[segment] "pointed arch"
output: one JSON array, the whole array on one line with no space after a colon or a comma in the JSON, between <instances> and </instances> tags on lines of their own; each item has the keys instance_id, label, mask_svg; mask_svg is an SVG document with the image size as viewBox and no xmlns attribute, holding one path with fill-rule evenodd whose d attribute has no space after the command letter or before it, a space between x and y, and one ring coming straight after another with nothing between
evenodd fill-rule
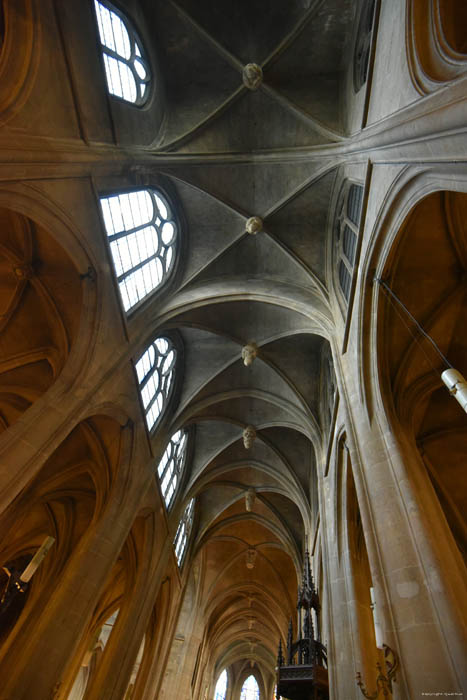
<instances>
[{"instance_id":1,"label":"pointed arch","mask_svg":"<svg viewBox=\"0 0 467 700\"><path fill-rule=\"evenodd\" d=\"M255 676L252 674L245 679L240 692L240 700L260 700L260 691L258 683Z\"/></svg>"}]
</instances>

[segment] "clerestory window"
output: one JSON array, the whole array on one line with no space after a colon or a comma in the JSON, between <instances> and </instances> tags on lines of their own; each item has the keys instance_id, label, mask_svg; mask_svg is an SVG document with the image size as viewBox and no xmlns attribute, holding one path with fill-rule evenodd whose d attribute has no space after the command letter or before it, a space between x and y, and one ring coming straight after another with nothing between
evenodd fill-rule
<instances>
[{"instance_id":1,"label":"clerestory window","mask_svg":"<svg viewBox=\"0 0 467 700\"><path fill-rule=\"evenodd\" d=\"M132 307L162 285L167 279L173 268L176 250L178 228L169 200L157 189L144 189L136 191L116 194L100 198L105 226L124 309L128 312Z\"/></svg>"},{"instance_id":2,"label":"clerestory window","mask_svg":"<svg viewBox=\"0 0 467 700\"><path fill-rule=\"evenodd\" d=\"M186 550L187 545L192 528L194 511L194 499L191 499L179 524L174 541L174 548L178 566L181 567Z\"/></svg>"},{"instance_id":3,"label":"clerestory window","mask_svg":"<svg viewBox=\"0 0 467 700\"><path fill-rule=\"evenodd\" d=\"M141 396L145 412L148 429L151 430L162 416L171 395L173 387L177 353L172 341L165 337L155 339L147 349L135 365L139 383Z\"/></svg>"},{"instance_id":4,"label":"clerestory window","mask_svg":"<svg viewBox=\"0 0 467 700\"><path fill-rule=\"evenodd\" d=\"M109 93L128 102L140 106L144 104L148 97L151 78L149 65L144 53L141 42L127 17L120 12L116 7L106 0L95 0L94 4L95 8L107 83Z\"/></svg>"},{"instance_id":5,"label":"clerestory window","mask_svg":"<svg viewBox=\"0 0 467 700\"><path fill-rule=\"evenodd\" d=\"M158 475L162 493L167 509L172 505L177 488L184 466L186 457L188 438L188 433L184 430L180 430L173 434L165 451L158 465Z\"/></svg>"},{"instance_id":6,"label":"clerestory window","mask_svg":"<svg viewBox=\"0 0 467 700\"><path fill-rule=\"evenodd\" d=\"M335 231L337 272L339 285L346 302L349 302L354 267L356 258L358 235L363 197L363 187L355 184L350 185L346 182L343 186L340 195L336 214Z\"/></svg>"}]
</instances>

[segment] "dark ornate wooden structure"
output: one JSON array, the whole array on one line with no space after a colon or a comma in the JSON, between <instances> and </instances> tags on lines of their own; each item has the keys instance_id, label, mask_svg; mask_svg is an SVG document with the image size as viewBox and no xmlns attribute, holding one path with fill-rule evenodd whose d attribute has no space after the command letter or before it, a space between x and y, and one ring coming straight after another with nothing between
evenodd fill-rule
<instances>
[{"instance_id":1,"label":"dark ornate wooden structure","mask_svg":"<svg viewBox=\"0 0 467 700\"><path fill-rule=\"evenodd\" d=\"M279 646L277 664L277 688L276 697L291 700L329 700L326 647L321 643L320 616L320 606L319 597L314 585L310 564L309 555L306 551L305 556L302 584L298 592L297 610L298 614L298 639L293 642L293 633L292 620L290 620L287 643L286 659L284 659L281 640ZM315 610L316 632L316 639L313 621L312 610Z\"/></svg>"},{"instance_id":2,"label":"dark ornate wooden structure","mask_svg":"<svg viewBox=\"0 0 467 700\"><path fill-rule=\"evenodd\" d=\"M28 595L28 591L30 583L22 580L21 576L25 567L31 559L30 555L19 558L0 569L0 645L4 636L12 628L19 616L25 604Z\"/></svg>"}]
</instances>

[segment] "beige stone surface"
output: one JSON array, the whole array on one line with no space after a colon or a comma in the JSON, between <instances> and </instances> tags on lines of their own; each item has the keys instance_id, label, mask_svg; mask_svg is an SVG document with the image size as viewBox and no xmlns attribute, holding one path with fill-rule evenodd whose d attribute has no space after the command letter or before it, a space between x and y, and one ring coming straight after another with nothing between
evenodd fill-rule
<instances>
[{"instance_id":1,"label":"beige stone surface","mask_svg":"<svg viewBox=\"0 0 467 700\"><path fill-rule=\"evenodd\" d=\"M375 691L378 661L385 671L383 643L395 651L399 664L391 697L410 700L439 693L466 694L466 495L467 417L440 379L446 360L466 377L467 159L466 4L457 0L381 0L363 37L364 0L274 3L125 0L115 5L141 48L152 79L146 103L138 107L108 93L93 3L44 0L4 0L0 9L0 596L7 590L9 571L23 571L48 535L55 542L32 577L28 591L0 613L0 700L212 700L218 675L228 669L227 700L239 700L243 681L253 673L263 700L272 700L278 641L285 647L290 619L296 636L296 594L307 549L321 605L319 624L328 655L329 698L351 700L363 697L354 678L359 671L368 693ZM175 261L162 285L128 311L124 311L99 197L145 189L157 191L168 203L178 238ZM135 365L156 337L169 337L177 351L174 379L160 419L149 432ZM172 434L186 430L186 453L177 461L175 494L167 506L157 471ZM190 499L195 502L185 551L178 565L173 542ZM354 70L357 46L369 51L366 78L357 90ZM436 344L429 340L377 278L385 282ZM357 215L351 206L351 187L361 198ZM347 255L348 287L342 284L342 258Z\"/></svg>"}]
</instances>

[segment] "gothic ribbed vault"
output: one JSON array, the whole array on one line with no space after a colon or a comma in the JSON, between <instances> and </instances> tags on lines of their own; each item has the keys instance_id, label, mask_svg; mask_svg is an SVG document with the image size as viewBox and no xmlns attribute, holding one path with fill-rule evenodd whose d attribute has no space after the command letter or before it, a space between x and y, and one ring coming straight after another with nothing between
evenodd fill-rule
<instances>
[{"instance_id":1,"label":"gothic ribbed vault","mask_svg":"<svg viewBox=\"0 0 467 700\"><path fill-rule=\"evenodd\" d=\"M321 160L291 161L284 153L303 153L303 148L341 142L349 125L345 123L347 67L346 62L355 21L354 9L349 1L274 4L266 10L263 2L240 2L227 8L214 2L145 3L157 40L155 44L165 98L165 127L156 145L159 153L195 154L193 165L177 166L176 158L163 169L184 213L186 242L175 285L157 308L162 328L179 330L184 346L183 386L170 430L192 425L193 446L174 520L194 495L197 503L196 531L188 565L201 570L197 586L211 662L217 670L241 662L256 665L265 688L270 686L278 639L285 634L289 618L294 617L295 595L305 543L319 523L317 465L324 460L333 398L331 353L328 340L333 328L328 289L328 268L332 252L327 241L331 201L338 182L338 165ZM262 66L263 81L257 90L249 90L242 82L242 69L249 62ZM258 356L251 366L244 366L240 351L250 341L258 345ZM258 433L252 449L244 449L241 432L250 424ZM254 236L246 232L246 220L254 215L262 218L263 229ZM244 496L254 488L254 503L248 512Z\"/></svg>"},{"instance_id":2,"label":"gothic ribbed vault","mask_svg":"<svg viewBox=\"0 0 467 700\"><path fill-rule=\"evenodd\" d=\"M108 2L133 39L125 67L146 66L147 91L132 103L110 89L98 26L94 0L0 0L0 563L0 594L48 536L55 539L23 598L0 630L1 697L17 700L212 700L218 674L228 669L228 700L238 700L243 681L253 674L264 700L272 697L278 640L298 639L296 595L307 549L322 607L313 610L328 652L330 697L340 700L359 697L355 676L359 670L369 692L375 688L376 662L384 663L383 642L399 655L400 665L394 699L459 690L465 662L465 414L440 382L441 363L386 295L381 281L391 286L462 373L467 376L465 332L466 209L466 93L465 2L457 0L123 0ZM109 232L102 202L147 188L167 199L174 212L174 256L150 294L124 311L111 245L140 229L136 224ZM178 358L160 419L148 430L137 362L162 335L170 340ZM173 434L187 432L186 460L172 501L166 505L157 469ZM183 557L173 546L188 504L194 504L193 520ZM156 205L147 221L163 229ZM132 271L150 259L130 261Z\"/></svg>"}]
</instances>

